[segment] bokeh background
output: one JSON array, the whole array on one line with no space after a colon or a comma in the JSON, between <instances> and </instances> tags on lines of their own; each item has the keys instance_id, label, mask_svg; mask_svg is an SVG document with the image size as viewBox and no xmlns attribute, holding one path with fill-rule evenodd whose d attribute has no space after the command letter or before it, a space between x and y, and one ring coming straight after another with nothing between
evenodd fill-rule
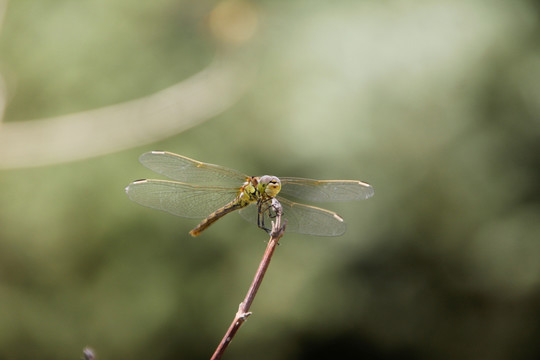
<instances>
[{"instance_id":1,"label":"bokeh background","mask_svg":"<svg viewBox=\"0 0 540 360\"><path fill-rule=\"evenodd\" d=\"M249 173L332 179L347 178L365 180L375 186L375 197L363 202L327 204L346 219L349 231L340 238L321 238L286 233L252 308L253 313L224 356L230 359L537 359L540 355L540 43L539 4L534 0L493 1L465 0L411 1L225 1L19 0L0 3L2 26L0 36L0 108L4 108L0 136L0 359L77 359L85 346L92 346L100 359L209 359L242 300L266 246L267 235L234 214L226 217L197 239L186 234L198 222L145 208L127 200L123 187L139 178L158 177L137 162L138 155L149 150L166 150ZM162 91L177 85L188 89L160 102Z\"/></svg>"}]
</instances>

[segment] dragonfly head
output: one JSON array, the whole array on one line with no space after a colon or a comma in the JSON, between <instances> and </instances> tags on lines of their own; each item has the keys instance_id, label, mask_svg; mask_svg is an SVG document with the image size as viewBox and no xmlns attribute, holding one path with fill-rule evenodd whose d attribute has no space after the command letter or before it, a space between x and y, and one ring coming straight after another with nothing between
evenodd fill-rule
<instances>
[{"instance_id":1,"label":"dragonfly head","mask_svg":"<svg viewBox=\"0 0 540 360\"><path fill-rule=\"evenodd\" d=\"M263 175L265 176L260 177L257 188L260 194L264 194L269 197L274 197L280 192L281 188L281 183L278 177L267 175Z\"/></svg>"}]
</instances>

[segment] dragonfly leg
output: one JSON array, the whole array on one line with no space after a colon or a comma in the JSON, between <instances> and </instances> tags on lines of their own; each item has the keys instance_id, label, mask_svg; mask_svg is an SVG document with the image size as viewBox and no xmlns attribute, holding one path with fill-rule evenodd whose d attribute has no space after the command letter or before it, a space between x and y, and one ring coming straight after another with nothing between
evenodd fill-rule
<instances>
[{"instance_id":1,"label":"dragonfly leg","mask_svg":"<svg viewBox=\"0 0 540 360\"><path fill-rule=\"evenodd\" d=\"M272 228L268 228L265 224L265 215L268 215L269 218L274 218L276 215L274 210L273 212L273 206L271 203L271 199L266 199L268 200L259 200L257 204L258 208L258 212L257 223L258 227L264 230L270 235L271 229Z\"/></svg>"},{"instance_id":2,"label":"dragonfly leg","mask_svg":"<svg viewBox=\"0 0 540 360\"><path fill-rule=\"evenodd\" d=\"M264 230L265 231L270 235L271 229L265 226L264 213L264 212L259 211L258 216L258 221L257 219L258 226L259 228Z\"/></svg>"},{"instance_id":3,"label":"dragonfly leg","mask_svg":"<svg viewBox=\"0 0 540 360\"><path fill-rule=\"evenodd\" d=\"M282 214L282 209L281 205L277 199L273 198L268 198L263 200L259 199L257 203L258 210L258 214L257 221L258 227L264 230L269 234L272 232L272 228L267 227L266 223L266 218L270 219L274 219Z\"/></svg>"}]
</instances>

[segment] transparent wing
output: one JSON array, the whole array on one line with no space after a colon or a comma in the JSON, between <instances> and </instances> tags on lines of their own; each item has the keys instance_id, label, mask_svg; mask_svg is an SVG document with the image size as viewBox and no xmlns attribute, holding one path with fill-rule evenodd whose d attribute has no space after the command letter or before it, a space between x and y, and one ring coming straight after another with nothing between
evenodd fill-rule
<instances>
[{"instance_id":1,"label":"transparent wing","mask_svg":"<svg viewBox=\"0 0 540 360\"><path fill-rule=\"evenodd\" d=\"M240 188L246 180L247 176L235 170L217 165L200 162L183 156L168 152L160 151L153 151L145 153L140 156L139 161L146 167L157 173L161 174L175 180L186 183L190 183L206 185L217 185L235 187Z\"/></svg>"},{"instance_id":2,"label":"transparent wing","mask_svg":"<svg viewBox=\"0 0 540 360\"><path fill-rule=\"evenodd\" d=\"M280 197L277 197L283 208L283 214L282 218L287 220L286 232L290 232L301 233L310 235L325 236L340 236L345 232L346 226L342 218L337 213L324 209L303 204L296 203ZM240 210L241 216L248 221L257 224L258 208L254 204ZM271 228L271 222L274 219L266 212L264 218L265 227Z\"/></svg>"},{"instance_id":3,"label":"transparent wing","mask_svg":"<svg viewBox=\"0 0 540 360\"><path fill-rule=\"evenodd\" d=\"M374 195L374 191L371 185L357 180L318 180L290 177L280 177L282 187L281 194L309 201L319 201L323 202L340 201L350 201L366 199Z\"/></svg>"},{"instance_id":4,"label":"transparent wing","mask_svg":"<svg viewBox=\"0 0 540 360\"><path fill-rule=\"evenodd\" d=\"M168 212L175 215L188 218L203 218L233 200L238 193L238 189L209 186L199 186L178 182L163 180L141 180L130 183L126 189L126 193L130 199L144 206Z\"/></svg>"}]
</instances>

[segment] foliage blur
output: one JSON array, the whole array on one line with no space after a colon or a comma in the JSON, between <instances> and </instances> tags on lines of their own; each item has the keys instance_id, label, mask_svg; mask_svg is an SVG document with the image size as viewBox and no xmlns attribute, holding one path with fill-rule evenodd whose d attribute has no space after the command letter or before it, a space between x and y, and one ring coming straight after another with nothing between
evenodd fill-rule
<instances>
[{"instance_id":1,"label":"foliage blur","mask_svg":"<svg viewBox=\"0 0 540 360\"><path fill-rule=\"evenodd\" d=\"M123 189L133 179L159 177L140 165L136 158L145 151L162 149L253 174L364 180L375 186L375 197L365 202L328 204L348 221L348 232L338 239L285 234L252 308L254 315L244 325L226 353L227 359L327 359L346 358L397 359L537 359L540 355L540 129L540 31L538 2L530 0L504 1L250 1L246 0L196 1L165 0L138 2L123 0L67 1L15 0L6 5L0 37L0 73L4 82L0 97L7 104L1 126L89 110L147 96L179 82L209 65L217 57L224 57L244 68L256 67L256 76L238 74L238 81L250 81L247 91L227 110L190 129L153 143L76 161L0 171L0 359L80 359L84 346L93 347L99 359L208 359L227 328L250 283L266 245L267 235L234 215L225 217L197 239L187 233L197 222L144 208L128 200ZM123 131L111 128L103 133L104 137ZM68 132L59 136L77 138L80 133Z\"/></svg>"}]
</instances>

